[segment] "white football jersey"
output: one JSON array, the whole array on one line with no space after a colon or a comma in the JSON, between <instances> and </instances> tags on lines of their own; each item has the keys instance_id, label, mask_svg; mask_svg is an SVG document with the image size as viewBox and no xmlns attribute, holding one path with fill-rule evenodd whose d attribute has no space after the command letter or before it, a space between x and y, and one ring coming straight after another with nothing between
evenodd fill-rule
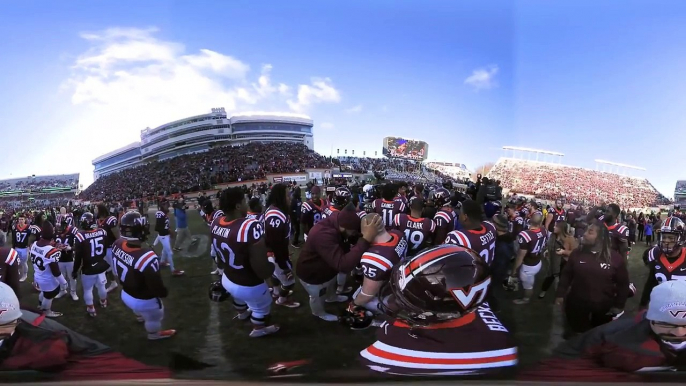
<instances>
[{"instance_id":1,"label":"white football jersey","mask_svg":"<svg viewBox=\"0 0 686 386\"><path fill-rule=\"evenodd\" d=\"M51 263L58 262L61 254L62 253L51 245L42 246L38 246L36 241L31 246L30 251L30 255L34 270L34 279L36 284L41 291L47 292L55 290L59 285L57 278L53 274L49 266Z\"/></svg>"}]
</instances>

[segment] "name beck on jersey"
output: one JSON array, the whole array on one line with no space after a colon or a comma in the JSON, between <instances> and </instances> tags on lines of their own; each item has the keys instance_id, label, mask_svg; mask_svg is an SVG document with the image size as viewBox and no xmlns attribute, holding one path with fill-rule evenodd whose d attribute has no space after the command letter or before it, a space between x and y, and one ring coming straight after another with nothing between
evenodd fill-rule
<instances>
[{"instance_id":1,"label":"name beck on jersey","mask_svg":"<svg viewBox=\"0 0 686 386\"><path fill-rule=\"evenodd\" d=\"M479 316L483 321L486 326L492 331L509 332L502 324L494 313L492 312L488 303L484 303L477 308L477 313L478 311Z\"/></svg>"}]
</instances>

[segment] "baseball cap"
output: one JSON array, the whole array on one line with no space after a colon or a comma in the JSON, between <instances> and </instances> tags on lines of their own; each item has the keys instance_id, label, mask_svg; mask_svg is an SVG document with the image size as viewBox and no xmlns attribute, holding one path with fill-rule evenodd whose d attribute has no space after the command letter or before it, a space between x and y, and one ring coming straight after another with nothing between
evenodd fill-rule
<instances>
[{"instance_id":1,"label":"baseball cap","mask_svg":"<svg viewBox=\"0 0 686 386\"><path fill-rule=\"evenodd\" d=\"M0 325L8 324L18 319L22 316L18 299L12 288L3 282L0 282Z\"/></svg>"},{"instance_id":2,"label":"baseball cap","mask_svg":"<svg viewBox=\"0 0 686 386\"><path fill-rule=\"evenodd\" d=\"M686 281L678 280L670 280L662 283L654 287L651 293L649 306L647 311L646 318L652 321L661 322L676 325L686 325Z\"/></svg>"}]
</instances>

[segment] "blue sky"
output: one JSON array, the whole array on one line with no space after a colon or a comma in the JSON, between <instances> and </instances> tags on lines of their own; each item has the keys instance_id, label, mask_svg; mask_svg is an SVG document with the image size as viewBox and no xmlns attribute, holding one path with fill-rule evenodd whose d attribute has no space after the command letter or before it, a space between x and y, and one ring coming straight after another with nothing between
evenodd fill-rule
<instances>
[{"instance_id":1,"label":"blue sky","mask_svg":"<svg viewBox=\"0 0 686 386\"><path fill-rule=\"evenodd\" d=\"M686 2L588 1L389 1L325 1L211 1L20 2L0 3L0 82L3 86L0 102L6 158L20 161L0 173L0 177L80 171L86 185L92 178L91 158L137 140L140 130L222 106L231 111L287 111L307 114L315 120L315 149L324 154L341 149L380 153L384 136L404 136L429 142L429 160L466 163L470 168L498 158L502 145L533 147L564 152L565 163L592 168L595 157L648 168L647 177L665 194L672 195L675 180L683 177L673 156L661 147L680 138L683 131L686 77L681 75L686 59ZM40 153L34 144L38 138L45 144Z\"/></svg>"}]
</instances>

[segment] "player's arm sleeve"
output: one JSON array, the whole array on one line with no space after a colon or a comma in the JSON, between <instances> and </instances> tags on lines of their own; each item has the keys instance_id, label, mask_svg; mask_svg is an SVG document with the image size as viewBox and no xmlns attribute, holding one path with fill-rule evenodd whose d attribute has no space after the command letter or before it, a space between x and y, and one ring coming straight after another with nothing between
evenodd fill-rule
<instances>
[{"instance_id":1,"label":"player's arm sleeve","mask_svg":"<svg viewBox=\"0 0 686 386\"><path fill-rule=\"evenodd\" d=\"M615 274L616 292L615 302L614 306L622 310L624 309L626 302L628 298L630 289L629 287L630 283L628 270L627 265L627 261L625 255L621 255L615 254L614 260L617 261L617 266Z\"/></svg>"},{"instance_id":2,"label":"player's arm sleeve","mask_svg":"<svg viewBox=\"0 0 686 386\"><path fill-rule=\"evenodd\" d=\"M62 275L60 270L59 267L58 263L61 256L61 252L60 251L56 251L52 253L49 256L51 260L49 264L48 265L54 277L59 277Z\"/></svg>"},{"instance_id":3,"label":"player's arm sleeve","mask_svg":"<svg viewBox=\"0 0 686 386\"><path fill-rule=\"evenodd\" d=\"M562 298L566 297L574 276L575 265L576 257L576 253L573 252L569 257L567 262L564 267L560 275L558 286L556 293L556 298Z\"/></svg>"},{"instance_id":4,"label":"player's arm sleeve","mask_svg":"<svg viewBox=\"0 0 686 386\"><path fill-rule=\"evenodd\" d=\"M165 286L163 282L161 274L159 268L159 260L157 256L155 256L153 261L146 266L143 272L146 279L147 286L150 291L155 297L162 298L166 298L168 295L168 290Z\"/></svg>"},{"instance_id":5,"label":"player's arm sleeve","mask_svg":"<svg viewBox=\"0 0 686 386\"><path fill-rule=\"evenodd\" d=\"M339 272L351 272L360 262L363 254L369 249L370 245L364 238L360 238L347 254L340 242L339 237L334 229L328 232L320 232L314 248L317 252L329 266L335 269Z\"/></svg>"},{"instance_id":6,"label":"player's arm sleeve","mask_svg":"<svg viewBox=\"0 0 686 386\"><path fill-rule=\"evenodd\" d=\"M253 270L258 277L265 280L272 276L275 268L274 264L268 260L267 253L267 249L261 226L257 221L250 227L249 234L250 239L249 254L249 259Z\"/></svg>"},{"instance_id":7,"label":"player's arm sleeve","mask_svg":"<svg viewBox=\"0 0 686 386\"><path fill-rule=\"evenodd\" d=\"M453 231L448 233L443 243L446 244L457 245L461 245L461 244L460 240L455 231Z\"/></svg>"},{"instance_id":8,"label":"player's arm sleeve","mask_svg":"<svg viewBox=\"0 0 686 386\"><path fill-rule=\"evenodd\" d=\"M118 225L118 221L116 217L112 216L110 216L107 220L107 225L109 226L110 230L113 234L115 239L118 239L120 235L117 227Z\"/></svg>"},{"instance_id":9,"label":"player's arm sleeve","mask_svg":"<svg viewBox=\"0 0 686 386\"><path fill-rule=\"evenodd\" d=\"M658 284L657 279L655 275L655 267L651 263L649 272L642 294L639 304L640 307L646 307L649 303L652 290Z\"/></svg>"},{"instance_id":10,"label":"player's arm sleeve","mask_svg":"<svg viewBox=\"0 0 686 386\"><path fill-rule=\"evenodd\" d=\"M19 276L19 258L17 252L13 249L9 252L14 255L10 257L12 261L7 261L7 270L6 274L5 283L11 287L15 293L18 299L21 300L21 296Z\"/></svg>"},{"instance_id":11,"label":"player's arm sleeve","mask_svg":"<svg viewBox=\"0 0 686 386\"><path fill-rule=\"evenodd\" d=\"M434 235L434 245L441 245L446 240L448 232L448 225L446 220L441 217L437 214L434 220L436 224L436 227Z\"/></svg>"},{"instance_id":12,"label":"player's arm sleeve","mask_svg":"<svg viewBox=\"0 0 686 386\"><path fill-rule=\"evenodd\" d=\"M73 251L74 261L73 272L78 272L81 267L83 261L81 244L77 238L74 239L74 244Z\"/></svg>"}]
</instances>

